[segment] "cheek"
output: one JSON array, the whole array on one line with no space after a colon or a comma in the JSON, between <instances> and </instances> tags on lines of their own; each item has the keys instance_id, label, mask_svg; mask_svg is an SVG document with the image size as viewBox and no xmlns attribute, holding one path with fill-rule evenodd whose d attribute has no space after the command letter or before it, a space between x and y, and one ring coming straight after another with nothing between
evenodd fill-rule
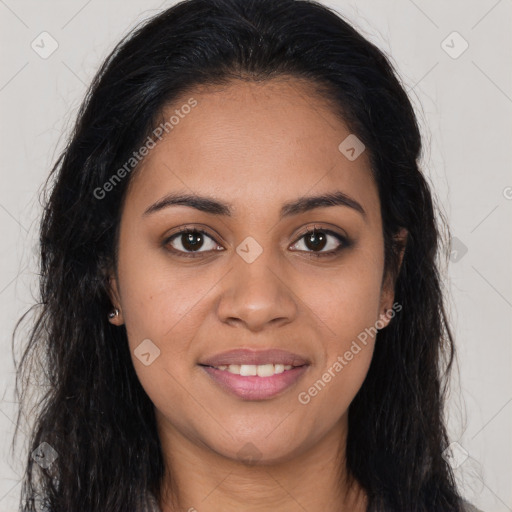
<instances>
[{"instance_id":1,"label":"cheek","mask_svg":"<svg viewBox=\"0 0 512 512\"><path fill-rule=\"evenodd\" d=\"M314 273L304 274L306 276L301 286L304 299L310 310L314 313L313 317L318 321L318 327L326 336L328 352L337 351L341 353L348 349L351 341L367 328L374 326L379 317L380 312L383 259L380 255L382 246L375 242L375 247L354 251L344 259L337 269L332 269L327 273L321 270Z\"/></svg>"},{"instance_id":2,"label":"cheek","mask_svg":"<svg viewBox=\"0 0 512 512\"><path fill-rule=\"evenodd\" d=\"M139 244L125 244L120 252L118 268L119 280L122 284L121 295L123 314L132 359L139 381L154 404L161 410L167 410L171 401L173 410L190 407L190 398L183 384L190 379L190 369L195 366L195 361L191 357L191 351L205 317L213 306L211 302L211 291L218 279L219 272L212 268L207 273L191 266L178 268L169 264L168 259L157 251L148 250Z\"/></svg>"},{"instance_id":3,"label":"cheek","mask_svg":"<svg viewBox=\"0 0 512 512\"><path fill-rule=\"evenodd\" d=\"M332 300L325 304L318 304L318 315L322 315L323 322L319 322L319 328L323 328L323 351L300 390L297 400L301 407L304 407L311 422L310 429L322 429L324 424L333 424L346 414L351 403L365 380L372 359L377 333L375 312L378 306L378 295L371 287L365 295L359 287L358 292L348 297L341 292L331 294ZM326 330L325 325L329 326Z\"/></svg>"},{"instance_id":4,"label":"cheek","mask_svg":"<svg viewBox=\"0 0 512 512\"><path fill-rule=\"evenodd\" d=\"M155 250L141 244L125 242L121 247L118 271L122 289L121 297L126 328L131 337L130 344L136 343L138 339L150 338L159 344L165 339L172 337L174 332L180 332L188 322L193 321L200 309L200 299L207 294L212 285L207 276L190 267L179 268L170 264L163 250ZM202 278L198 279L198 274L202 274Z\"/></svg>"},{"instance_id":5,"label":"cheek","mask_svg":"<svg viewBox=\"0 0 512 512\"><path fill-rule=\"evenodd\" d=\"M359 343L358 348L350 344L347 351L333 354L326 367L321 369L305 383L297 398L299 412L297 416L303 418L300 427L319 436L334 425L347 420L347 413L351 403L364 382L372 358L374 343L369 341L366 345ZM350 354L350 360L346 357Z\"/></svg>"},{"instance_id":6,"label":"cheek","mask_svg":"<svg viewBox=\"0 0 512 512\"><path fill-rule=\"evenodd\" d=\"M311 275L311 279L307 303L323 340L323 352L311 374L302 387L298 402L311 411L313 417L328 415L332 421L344 414L364 381L372 359L379 318L380 295L383 266L383 258L379 257L381 247L377 243L374 249L355 253L327 279Z\"/></svg>"}]
</instances>

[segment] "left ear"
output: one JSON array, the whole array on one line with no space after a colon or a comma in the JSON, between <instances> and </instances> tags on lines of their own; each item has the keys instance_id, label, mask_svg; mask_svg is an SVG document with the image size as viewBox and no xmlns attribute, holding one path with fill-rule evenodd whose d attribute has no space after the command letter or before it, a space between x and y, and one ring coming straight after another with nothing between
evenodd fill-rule
<instances>
[{"instance_id":1,"label":"left ear","mask_svg":"<svg viewBox=\"0 0 512 512\"><path fill-rule=\"evenodd\" d=\"M400 230L397 234L393 236L393 249L398 256L398 267L395 275L388 271L382 283L380 304L379 313L380 311L379 317L380 323L383 324L383 328L387 326L391 320L392 317L389 313L392 308L394 300L394 291L396 280L401 268L407 240L408 232L406 228L400 228Z\"/></svg>"},{"instance_id":2,"label":"left ear","mask_svg":"<svg viewBox=\"0 0 512 512\"><path fill-rule=\"evenodd\" d=\"M117 279L112 272L108 277L108 293L111 300L113 306L112 309L116 308L119 312L119 314L113 318L109 318L109 322L114 325L121 326L124 322L123 315L121 305L120 296L117 281Z\"/></svg>"}]
</instances>

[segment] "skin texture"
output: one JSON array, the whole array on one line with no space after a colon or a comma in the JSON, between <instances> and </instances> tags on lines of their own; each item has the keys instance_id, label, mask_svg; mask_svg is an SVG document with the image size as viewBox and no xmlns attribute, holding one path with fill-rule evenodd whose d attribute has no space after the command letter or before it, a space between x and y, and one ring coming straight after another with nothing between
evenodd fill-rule
<instances>
[{"instance_id":1,"label":"skin texture","mask_svg":"<svg viewBox=\"0 0 512 512\"><path fill-rule=\"evenodd\" d=\"M299 403L298 394L309 389L348 349L359 334L381 319L384 327L390 320L384 313L393 306L393 288L384 278L384 248L378 191L372 177L366 152L351 162L337 148L351 132L309 84L296 79L275 79L260 83L232 82L226 87L197 88L190 95L199 102L147 156L129 186L121 218L117 272L111 275L112 303L121 313L110 322L126 326L135 371L154 406L168 473L160 506L164 512L179 510L228 511L365 510L366 498L357 485L339 486L343 471L349 405L365 379L376 341L369 336L367 344L307 405ZM203 358L235 348L280 348L300 354L312 362L298 383L270 400L246 401L222 390L197 363ZM232 217L212 215L186 206L172 206L143 217L145 209L170 192L202 194L231 204ZM279 220L279 211L285 201L340 190L362 204L366 216L347 206L322 207ZM315 259L302 234L312 227L331 230L353 241L336 255ZM208 231L197 258L179 257L170 249L185 250L180 235L165 246L165 240L185 226ZM132 352L147 338L160 348L160 355L147 367ZM250 235L264 251L249 264L235 250ZM344 244L328 233L327 244L317 250L325 252ZM240 457L248 447L258 452L257 461L249 464ZM186 101L174 101L165 118Z\"/></svg>"}]
</instances>

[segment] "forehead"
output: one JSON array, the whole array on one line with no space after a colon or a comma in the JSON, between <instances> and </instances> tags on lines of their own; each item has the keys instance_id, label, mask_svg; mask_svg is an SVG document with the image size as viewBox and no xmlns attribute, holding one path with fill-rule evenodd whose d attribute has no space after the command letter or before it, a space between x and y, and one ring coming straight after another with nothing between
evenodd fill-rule
<instances>
[{"instance_id":1,"label":"forehead","mask_svg":"<svg viewBox=\"0 0 512 512\"><path fill-rule=\"evenodd\" d=\"M262 82L233 81L226 86L196 88L164 109L161 118L163 123L174 115L175 121L172 128L151 150L133 177L126 202L142 211L153 201L172 191L212 195L234 205L234 212L260 207L262 212L295 198L339 189L364 204L367 211L378 209L378 194L370 169L369 157L364 151L354 160L349 160L338 146L352 134L330 102L315 92L313 84L299 80L273 80ZM191 97L198 103L191 109L181 109Z\"/></svg>"}]
</instances>

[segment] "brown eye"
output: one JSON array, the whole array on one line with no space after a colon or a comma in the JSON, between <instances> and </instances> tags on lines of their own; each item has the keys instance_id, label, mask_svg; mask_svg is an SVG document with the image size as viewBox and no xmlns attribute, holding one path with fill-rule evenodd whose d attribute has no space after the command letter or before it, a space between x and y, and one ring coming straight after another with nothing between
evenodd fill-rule
<instances>
[{"instance_id":1,"label":"brown eye","mask_svg":"<svg viewBox=\"0 0 512 512\"><path fill-rule=\"evenodd\" d=\"M205 231L188 229L187 230L183 230L173 235L165 241L165 246L171 246L172 252L181 253L184 255L196 253L202 253L217 249L218 245L213 238L208 235ZM206 247L206 250L199 250Z\"/></svg>"},{"instance_id":2,"label":"brown eye","mask_svg":"<svg viewBox=\"0 0 512 512\"><path fill-rule=\"evenodd\" d=\"M183 247L188 251L195 251L201 248L204 242L203 234L198 232L189 232L187 233L183 233L179 236L181 236L181 242Z\"/></svg>"},{"instance_id":3,"label":"brown eye","mask_svg":"<svg viewBox=\"0 0 512 512\"><path fill-rule=\"evenodd\" d=\"M308 231L300 237L298 241L292 246L301 251L309 253L314 256L331 256L337 253L344 248L350 245L346 238L330 230L313 228L313 229ZM304 248L301 248L301 243Z\"/></svg>"},{"instance_id":4,"label":"brown eye","mask_svg":"<svg viewBox=\"0 0 512 512\"><path fill-rule=\"evenodd\" d=\"M306 247L314 251L323 249L327 243L327 238L326 234L320 231L314 231L307 234L304 238Z\"/></svg>"}]
</instances>

